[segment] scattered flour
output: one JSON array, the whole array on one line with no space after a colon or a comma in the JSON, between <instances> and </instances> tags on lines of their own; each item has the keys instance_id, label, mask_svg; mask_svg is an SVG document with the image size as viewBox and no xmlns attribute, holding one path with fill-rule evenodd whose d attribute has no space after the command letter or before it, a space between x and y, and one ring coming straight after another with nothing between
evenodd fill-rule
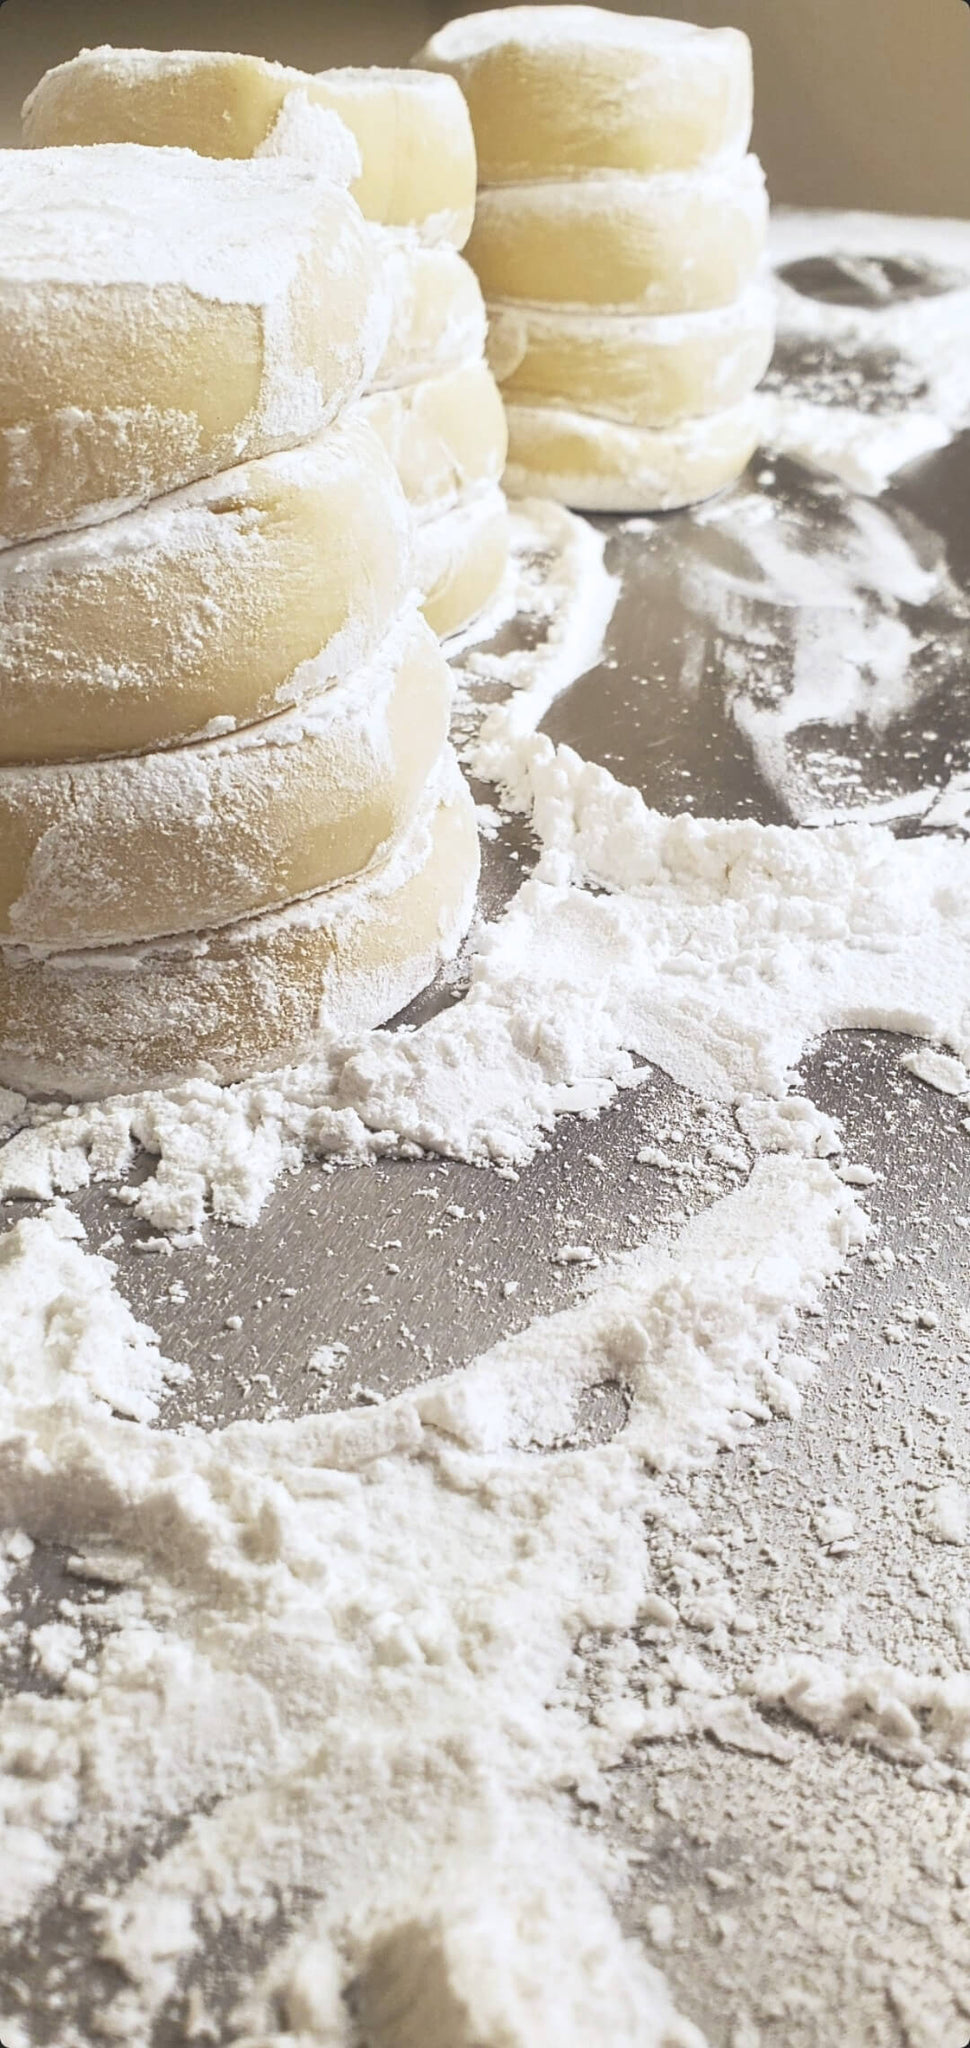
<instances>
[{"instance_id":1,"label":"scattered flour","mask_svg":"<svg viewBox=\"0 0 970 2048\"><path fill-rule=\"evenodd\" d=\"M869 501L828 487L725 500L716 522L703 516L692 522L678 565L680 587L693 616L704 622L733 720L752 748L758 770L796 823L819 825L864 815L868 822L928 813L938 829L962 821L967 794L948 792L949 804L933 788L898 788L909 741L893 742L929 695L960 683L966 668L968 599L948 569L940 538ZM890 753L888 771L866 759L867 749ZM688 644L682 655L683 681L688 684L693 650Z\"/></svg>"},{"instance_id":2,"label":"scattered flour","mask_svg":"<svg viewBox=\"0 0 970 2048\"><path fill-rule=\"evenodd\" d=\"M782 273L777 320L781 362L793 350L792 370L763 394L765 445L840 479L862 493L880 494L898 468L943 445L970 422L970 382L966 346L970 307L970 226L959 220L906 220L887 215L781 211L773 214L769 246L774 268ZM812 263L824 262L841 273L847 292L818 296L818 286L793 282ZM895 272L911 272L916 289L901 292ZM882 380L882 400L872 397L872 383ZM811 394L814 365L819 389Z\"/></svg>"},{"instance_id":3,"label":"scattered flour","mask_svg":"<svg viewBox=\"0 0 970 2048\"><path fill-rule=\"evenodd\" d=\"M918 1675L896 1665L862 1659L844 1660L792 1654L768 1664L753 1676L752 1689L761 1706L786 1708L791 1715L829 1736L872 1745L894 1760L927 1767L931 1775L946 1774L946 1767L970 1765L970 1672L962 1671L943 1677Z\"/></svg>"},{"instance_id":4,"label":"scattered flour","mask_svg":"<svg viewBox=\"0 0 970 2048\"><path fill-rule=\"evenodd\" d=\"M745 1097L738 1102L735 1121L757 1152L796 1152L808 1157L831 1157L842 1152L842 1142L838 1121L820 1110L806 1097L792 1094L780 1099Z\"/></svg>"},{"instance_id":5,"label":"scattered flour","mask_svg":"<svg viewBox=\"0 0 970 2048\"><path fill-rule=\"evenodd\" d=\"M970 1075L962 1061L953 1056L940 1052L929 1046L915 1048L902 1055L900 1065L930 1086L945 1094L962 1097L970 1093Z\"/></svg>"},{"instance_id":6,"label":"scattered flour","mask_svg":"<svg viewBox=\"0 0 970 2048\"><path fill-rule=\"evenodd\" d=\"M933 1489L927 1500L925 1516L926 1532L934 1542L963 1546L970 1535L970 1499L964 1489L954 1481L946 1481Z\"/></svg>"},{"instance_id":7,"label":"scattered flour","mask_svg":"<svg viewBox=\"0 0 970 2048\"><path fill-rule=\"evenodd\" d=\"M897 842L886 829L854 824L811 835L788 827L662 817L604 770L537 736L516 749L516 770L527 778L542 855L502 917L479 933L469 957L465 999L415 1030L376 1033L319 1063L226 1089L203 1083L66 1111L17 1134L0 1154L0 1189L42 1197L125 1171L135 1140L160 1157L156 1174L131 1194L134 1207L158 1228L191 1231L207 1209L240 1223L256 1217L279 1173L305 1153L366 1159L408 1145L470 1160L526 1161L559 1114L595 1112L638 1077L637 1059L656 1062L680 1084L727 1101L753 1095L783 1099L803 1049L825 1030L856 1027L905 1031L948 1044L961 1059L970 1056L970 846L943 838Z\"/></svg>"},{"instance_id":8,"label":"scattered flour","mask_svg":"<svg viewBox=\"0 0 970 2048\"><path fill-rule=\"evenodd\" d=\"M102 2033L147 2048L155 2018L229 1922L254 1962L238 1976L235 2042L348 2043L345 1995L382 2048L532 2048L542 2039L570 2048L704 2048L699 2032L675 2013L662 1979L621 1936L607 1900L624 1889L624 1860L568 1824L570 1789L595 1802L599 1774L657 1729L632 1695L591 1716L571 1647L586 1630L618 1639L649 1596L643 1517L663 1513L663 1485L735 1441L772 1410L798 1320L866 1233L856 1201L822 1161L762 1159L746 1187L688 1226L672 1251L648 1245L603 1275L585 1300L494 1347L467 1370L366 1411L184 1434L146 1426L163 1377L171 1370L57 1211L9 1232L0 1269L0 1324L19 1333L0 1355L4 1407L0 1488L20 1553L54 1535L95 1578L113 1558L114 1604L84 1612L85 1657L73 1637L40 1638L55 1691L14 1696L0 1712L0 1916L12 1929L50 1887L88 1897L98 1953L121 1964L126 1984L98 2018ZM719 1700L684 1668L685 1715L726 1742L778 1754L779 1740L748 1703ZM581 1393L607 1377L628 1390L628 1422L611 1443L570 1449ZM97 1384L92 1377L89 1324L96 1303L101 1340ZM67 1323L44 1309L65 1296L78 1307ZM259 1939L281 1905L288 1932ZM142 1867L129 1875L129 1849L139 1841Z\"/></svg>"}]
</instances>

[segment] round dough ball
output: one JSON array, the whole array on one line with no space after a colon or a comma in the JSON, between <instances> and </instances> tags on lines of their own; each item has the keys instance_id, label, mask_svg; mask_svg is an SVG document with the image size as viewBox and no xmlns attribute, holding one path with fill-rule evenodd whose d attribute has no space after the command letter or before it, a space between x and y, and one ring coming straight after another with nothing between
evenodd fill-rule
<instances>
[{"instance_id":1,"label":"round dough ball","mask_svg":"<svg viewBox=\"0 0 970 2048\"><path fill-rule=\"evenodd\" d=\"M378 434L400 477L407 498L419 513L431 508L444 509L465 494L501 479L508 444L505 411L494 379L484 360L393 390L369 394L360 401L356 410Z\"/></svg>"},{"instance_id":2,"label":"round dough ball","mask_svg":"<svg viewBox=\"0 0 970 2048\"><path fill-rule=\"evenodd\" d=\"M608 512L646 512L676 509L705 499L739 478L756 446L760 416L756 399L749 399L728 410L664 429L635 428L557 406L530 407L516 404L508 406L510 444L505 483L511 496L549 496L575 509Z\"/></svg>"},{"instance_id":3,"label":"round dough ball","mask_svg":"<svg viewBox=\"0 0 970 2048\"><path fill-rule=\"evenodd\" d=\"M476 161L471 124L463 96L453 81L438 74L376 67L308 73L247 54L184 51L162 52L104 47L87 51L46 73L23 106L24 139L30 146L120 142L184 147L215 158L249 158L269 144L288 100L336 113L351 130L359 150L360 169L350 188L366 219L389 225L418 226L427 237L461 246L468 234L475 205ZM312 129L297 120L290 136L278 134L275 145L283 150L312 147Z\"/></svg>"},{"instance_id":4,"label":"round dough ball","mask_svg":"<svg viewBox=\"0 0 970 2048\"><path fill-rule=\"evenodd\" d=\"M421 810L383 865L363 878L279 911L215 930L138 947L44 956L14 946L0 945L0 1083L27 1092L61 1093L78 1098L165 1084L194 1075L223 1082L299 1060L332 1041L372 1028L396 1014L457 950L472 915L479 864L475 806L448 748Z\"/></svg>"},{"instance_id":5,"label":"round dough ball","mask_svg":"<svg viewBox=\"0 0 970 2048\"><path fill-rule=\"evenodd\" d=\"M376 228L380 256L391 301L389 341L372 383L375 389L394 388L446 372L483 356L486 342L486 313L480 287L473 269L457 251L447 247L425 247Z\"/></svg>"},{"instance_id":6,"label":"round dough ball","mask_svg":"<svg viewBox=\"0 0 970 2048\"><path fill-rule=\"evenodd\" d=\"M495 303L489 307L489 359L507 404L560 404L640 427L660 427L732 407L757 385L771 360L774 337L774 297L766 287L754 286L731 305L706 313L652 317Z\"/></svg>"},{"instance_id":7,"label":"round dough ball","mask_svg":"<svg viewBox=\"0 0 970 2048\"><path fill-rule=\"evenodd\" d=\"M587 6L510 6L453 20L432 36L415 61L454 75L468 100L478 153L480 183L490 185L609 169L645 172L690 168L718 156L743 154L750 136L753 86L750 42L737 28L706 29L673 20L629 15Z\"/></svg>"},{"instance_id":8,"label":"round dough ball","mask_svg":"<svg viewBox=\"0 0 970 2048\"><path fill-rule=\"evenodd\" d=\"M343 418L306 447L256 459L108 523L0 552L0 763L77 760L162 746L201 735L214 719L223 730L266 717L369 660L399 609L411 582L411 517L392 463L366 423Z\"/></svg>"},{"instance_id":9,"label":"round dough ball","mask_svg":"<svg viewBox=\"0 0 970 2048\"><path fill-rule=\"evenodd\" d=\"M504 575L509 549L509 518L504 494L497 485L416 527L415 538L415 570L424 616L439 637L445 638L469 625L496 593Z\"/></svg>"},{"instance_id":10,"label":"round dough ball","mask_svg":"<svg viewBox=\"0 0 970 2048\"><path fill-rule=\"evenodd\" d=\"M725 168L642 178L621 175L595 176L573 182L516 186L482 193L468 250L487 301L506 300L632 310L648 316L703 311L730 303L754 278L767 236L768 206L762 169L751 155Z\"/></svg>"},{"instance_id":11,"label":"round dough ball","mask_svg":"<svg viewBox=\"0 0 970 2048\"><path fill-rule=\"evenodd\" d=\"M107 145L93 148L0 152L0 545L100 520L248 458L305 441L318 433L372 376L386 343L388 302L372 235L350 196L304 161L215 162L180 150Z\"/></svg>"},{"instance_id":12,"label":"round dough ball","mask_svg":"<svg viewBox=\"0 0 970 2048\"><path fill-rule=\"evenodd\" d=\"M319 890L367 869L413 816L448 733L451 674L430 627L413 611L391 631L372 664L291 711L234 735L161 752L67 765L0 769L0 935L34 945L75 947L123 942L218 925Z\"/></svg>"}]
</instances>

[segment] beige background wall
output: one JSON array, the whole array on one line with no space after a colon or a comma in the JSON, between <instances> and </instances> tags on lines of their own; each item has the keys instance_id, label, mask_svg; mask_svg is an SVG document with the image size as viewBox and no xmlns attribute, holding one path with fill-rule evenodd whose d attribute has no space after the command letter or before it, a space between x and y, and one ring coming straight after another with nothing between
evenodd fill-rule
<instances>
[{"instance_id":1,"label":"beige background wall","mask_svg":"<svg viewBox=\"0 0 970 2048\"><path fill-rule=\"evenodd\" d=\"M970 8L961 0L690 0L684 5L632 0L631 11L662 13L715 24L732 22L748 31L755 48L757 85L756 141L776 200L970 215ZM437 0L9 0L0 10L0 131L5 142L16 141L18 104L42 70L86 45L104 41L162 47L239 47L312 69L335 63L404 61L433 26L465 8Z\"/></svg>"}]
</instances>

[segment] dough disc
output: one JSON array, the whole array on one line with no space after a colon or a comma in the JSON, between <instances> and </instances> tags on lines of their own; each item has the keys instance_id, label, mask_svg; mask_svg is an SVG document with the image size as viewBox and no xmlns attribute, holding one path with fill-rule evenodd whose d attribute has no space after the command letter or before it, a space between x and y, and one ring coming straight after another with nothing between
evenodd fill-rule
<instances>
[{"instance_id":1,"label":"dough disc","mask_svg":"<svg viewBox=\"0 0 970 2048\"><path fill-rule=\"evenodd\" d=\"M33 945L78 947L142 939L225 923L332 885L367 868L410 821L447 735L451 696L451 673L429 626L413 611L390 632L372 665L307 699L299 708L228 737L145 755L66 765L0 769L0 934Z\"/></svg>"},{"instance_id":2,"label":"dough disc","mask_svg":"<svg viewBox=\"0 0 970 2048\"><path fill-rule=\"evenodd\" d=\"M725 167L644 178L615 174L559 183L514 186L481 193L468 252L487 300L516 300L597 308L621 308L647 315L699 312L730 303L753 280L766 239L768 206L762 169L751 155Z\"/></svg>"},{"instance_id":3,"label":"dough disc","mask_svg":"<svg viewBox=\"0 0 970 2048\"><path fill-rule=\"evenodd\" d=\"M497 303L489 307L489 358L506 403L562 405L640 427L662 427L734 406L760 381L771 359L774 336L774 298L768 289L755 285L731 305L708 313L649 317Z\"/></svg>"},{"instance_id":4,"label":"dough disc","mask_svg":"<svg viewBox=\"0 0 970 2048\"><path fill-rule=\"evenodd\" d=\"M384 864L365 878L279 911L208 933L90 954L36 956L18 947L0 946L0 1083L27 1092L46 1091L84 1097L169 1083L192 1075L226 1081L306 1057L333 1037L344 1038L384 1022L410 1001L457 949L472 914L479 862L475 807L448 747L421 810Z\"/></svg>"},{"instance_id":5,"label":"dough disc","mask_svg":"<svg viewBox=\"0 0 970 2048\"><path fill-rule=\"evenodd\" d=\"M508 406L510 449L505 481L510 496L549 496L575 509L620 512L671 510L705 499L738 478L757 445L759 418L757 399L748 399L732 409L665 429L634 428L561 407Z\"/></svg>"},{"instance_id":6,"label":"dough disc","mask_svg":"<svg viewBox=\"0 0 970 2048\"><path fill-rule=\"evenodd\" d=\"M256 455L299 444L320 432L372 376L386 342L387 298L371 233L349 195L299 158L217 163L182 150L109 146L0 153L0 545L103 519Z\"/></svg>"},{"instance_id":7,"label":"dough disc","mask_svg":"<svg viewBox=\"0 0 970 2048\"><path fill-rule=\"evenodd\" d=\"M378 228L379 254L391 298L391 317L388 343L372 384L375 389L392 388L446 372L485 355L486 315L481 290L473 269L456 250L446 247L427 247Z\"/></svg>"},{"instance_id":8,"label":"dough disc","mask_svg":"<svg viewBox=\"0 0 970 2048\"><path fill-rule=\"evenodd\" d=\"M504 407L494 379L485 362L473 362L453 371L389 391L369 394L360 401L357 411L377 433L398 472L406 494L419 515L430 508L443 510L466 494L500 480L506 456L507 434Z\"/></svg>"},{"instance_id":9,"label":"dough disc","mask_svg":"<svg viewBox=\"0 0 970 2048\"><path fill-rule=\"evenodd\" d=\"M69 760L162 746L200 735L213 718L239 724L273 715L284 704L369 660L402 603L410 582L410 518L393 466L367 424L342 419L306 447L257 459L103 525L0 552L0 762Z\"/></svg>"},{"instance_id":10,"label":"dough disc","mask_svg":"<svg viewBox=\"0 0 970 2048\"><path fill-rule=\"evenodd\" d=\"M425 619L442 639L466 627L495 595L504 575L509 549L509 519L504 493L495 485L488 490L437 516L422 521L415 531L415 568Z\"/></svg>"},{"instance_id":11,"label":"dough disc","mask_svg":"<svg viewBox=\"0 0 970 2048\"><path fill-rule=\"evenodd\" d=\"M357 140L362 169L350 188L366 218L389 225L418 225L425 235L461 246L470 228L475 202L476 162L471 125L463 96L450 77L377 67L308 73L249 55L212 52L163 52L105 47L86 51L45 74L24 105L24 139L30 145L124 142L184 147L217 158L248 158L266 145L288 99L295 94L314 107L337 112ZM298 130L293 145L304 143Z\"/></svg>"},{"instance_id":12,"label":"dough disc","mask_svg":"<svg viewBox=\"0 0 970 2048\"><path fill-rule=\"evenodd\" d=\"M667 19L637 17L586 6L514 6L453 20L431 37L415 61L454 75L468 100L477 145L480 183L490 185L611 168L643 172L689 168L712 157L741 154L747 145L752 116L752 65L749 38L734 28L710 30Z\"/></svg>"}]
</instances>

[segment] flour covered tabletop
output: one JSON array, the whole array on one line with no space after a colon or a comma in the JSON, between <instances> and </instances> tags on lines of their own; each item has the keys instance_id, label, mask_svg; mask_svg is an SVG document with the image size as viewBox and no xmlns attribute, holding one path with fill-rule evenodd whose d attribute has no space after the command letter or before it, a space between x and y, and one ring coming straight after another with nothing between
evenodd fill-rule
<instances>
[{"instance_id":1,"label":"flour covered tabletop","mask_svg":"<svg viewBox=\"0 0 970 2048\"><path fill-rule=\"evenodd\" d=\"M737 487L695 512L582 522L550 502L514 512L514 575L485 632L454 646L456 741L473 776L483 838L482 917L462 961L390 1031L348 1030L290 1069L64 1107L0 1097L8 1232L0 1244L0 1473L9 1514L3 1768L4 2042L94 2048L106 2023L132 2044L422 2043L631 2048L904 2048L966 2039L966 1621L962 1559L970 1526L966 1249L970 1194L970 532L970 231L965 224L797 215L773 227L779 341L759 417L760 449ZM245 983L268 1048L275 953ZM146 950L157 995L183 958L179 944ZM28 964L23 1002L44 1018L44 968Z\"/></svg>"}]
</instances>

